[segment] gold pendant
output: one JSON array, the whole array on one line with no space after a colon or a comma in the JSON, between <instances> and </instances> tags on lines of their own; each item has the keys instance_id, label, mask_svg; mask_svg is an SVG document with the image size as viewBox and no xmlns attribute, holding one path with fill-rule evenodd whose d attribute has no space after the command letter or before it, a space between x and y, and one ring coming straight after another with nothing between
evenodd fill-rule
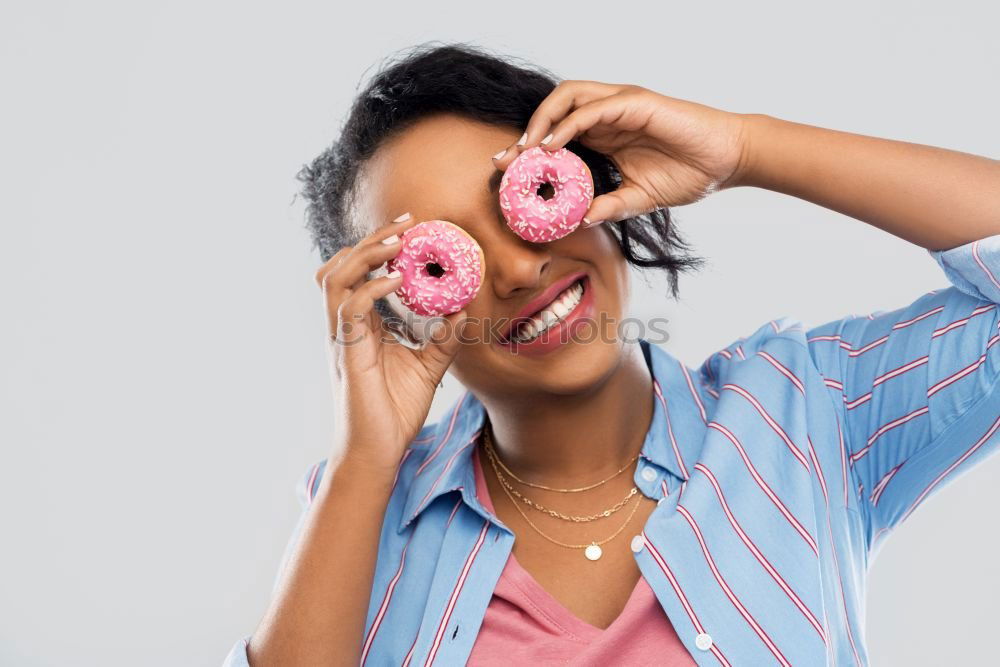
<instances>
[{"instance_id":1,"label":"gold pendant","mask_svg":"<svg viewBox=\"0 0 1000 667\"><path fill-rule=\"evenodd\" d=\"M602 555L602 550L600 546L595 543L593 543L585 548L585 555L589 560L594 561L598 560Z\"/></svg>"}]
</instances>

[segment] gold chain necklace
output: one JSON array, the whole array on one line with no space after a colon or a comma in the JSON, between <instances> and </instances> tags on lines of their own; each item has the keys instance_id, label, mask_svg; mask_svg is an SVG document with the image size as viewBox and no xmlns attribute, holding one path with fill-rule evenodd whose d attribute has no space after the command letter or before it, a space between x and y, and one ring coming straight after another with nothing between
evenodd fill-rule
<instances>
[{"instance_id":1,"label":"gold chain necklace","mask_svg":"<svg viewBox=\"0 0 1000 667\"><path fill-rule=\"evenodd\" d=\"M588 490L604 484L623 472L639 457L638 453L615 473L604 480L588 486L572 489L559 489L526 481L519 478L501 461L497 458L499 465L515 480L523 484L537 488L560 492L578 492ZM488 426L483 429L486 443L492 450L492 440L489 434L489 428Z\"/></svg>"},{"instance_id":2,"label":"gold chain necklace","mask_svg":"<svg viewBox=\"0 0 1000 667\"><path fill-rule=\"evenodd\" d=\"M548 509L524 496L514 488L500 472L497 467L498 463L502 465L492 445L488 432L484 432L484 441L486 452L497 476L504 487L525 503L537 510L563 520L577 522L587 522L607 517L621 509L639 490L634 485L624 498L609 509L589 516L568 516L551 509Z\"/></svg>"},{"instance_id":3,"label":"gold chain necklace","mask_svg":"<svg viewBox=\"0 0 1000 667\"><path fill-rule=\"evenodd\" d=\"M603 551L600 545L604 544L618 536L631 521L641 502L641 498L638 498L628 518L611 536L599 541L593 541L589 544L567 544L550 537L540 530L527 516L509 491L503 484L502 488L518 512L522 516L532 529L548 541L563 547L577 549L584 549L584 554L587 559L595 561L601 558ZM487 429L483 430L484 435L489 438ZM495 464L494 471L498 472Z\"/></svg>"}]
</instances>

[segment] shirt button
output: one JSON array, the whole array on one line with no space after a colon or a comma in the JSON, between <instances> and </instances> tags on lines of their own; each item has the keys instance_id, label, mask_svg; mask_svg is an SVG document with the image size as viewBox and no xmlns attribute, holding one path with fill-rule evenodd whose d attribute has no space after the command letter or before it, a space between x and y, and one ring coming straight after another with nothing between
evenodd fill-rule
<instances>
[{"instance_id":1,"label":"shirt button","mask_svg":"<svg viewBox=\"0 0 1000 667\"><path fill-rule=\"evenodd\" d=\"M631 541L631 548L633 552L637 553L641 551L644 545L644 541L642 535L635 535Z\"/></svg>"},{"instance_id":2,"label":"shirt button","mask_svg":"<svg viewBox=\"0 0 1000 667\"><path fill-rule=\"evenodd\" d=\"M656 471L651 467L645 467L641 472L641 476L645 481L650 482L654 481L657 477Z\"/></svg>"},{"instance_id":3,"label":"shirt button","mask_svg":"<svg viewBox=\"0 0 1000 667\"><path fill-rule=\"evenodd\" d=\"M713 641L710 635L706 633L701 633L696 636L695 640L695 644L697 648L703 651L707 651L710 650L713 644Z\"/></svg>"}]
</instances>

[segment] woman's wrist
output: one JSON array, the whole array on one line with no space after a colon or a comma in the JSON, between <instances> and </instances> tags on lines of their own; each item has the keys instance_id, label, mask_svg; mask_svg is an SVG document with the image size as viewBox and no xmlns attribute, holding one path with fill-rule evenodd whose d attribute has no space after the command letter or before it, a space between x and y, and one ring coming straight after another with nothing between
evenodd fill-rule
<instances>
[{"instance_id":1,"label":"woman's wrist","mask_svg":"<svg viewBox=\"0 0 1000 667\"><path fill-rule=\"evenodd\" d=\"M395 458L391 456L373 456L358 446L358 442L355 438L351 447L342 447L334 459L336 463L336 469L347 471L351 477L363 477L371 484L384 487L391 487L395 479L402 457ZM398 451L387 448L383 451ZM375 450L375 446L369 449ZM382 446L377 449L383 450Z\"/></svg>"},{"instance_id":2,"label":"woman's wrist","mask_svg":"<svg viewBox=\"0 0 1000 667\"><path fill-rule=\"evenodd\" d=\"M388 471L358 460L351 456L342 455L335 459L331 459L327 473L323 475L313 494L312 504L320 505L329 502L339 502L335 498L352 497L358 499L357 502L372 502L381 508L389 502L395 480L395 470L390 475Z\"/></svg>"},{"instance_id":3,"label":"woman's wrist","mask_svg":"<svg viewBox=\"0 0 1000 667\"><path fill-rule=\"evenodd\" d=\"M761 183L759 151L767 149L767 144L774 132L774 124L783 122L779 119L763 114L750 113L752 114L732 114L738 121L739 131L740 153L739 161L732 175L720 186L720 190L743 186L765 187Z\"/></svg>"}]
</instances>

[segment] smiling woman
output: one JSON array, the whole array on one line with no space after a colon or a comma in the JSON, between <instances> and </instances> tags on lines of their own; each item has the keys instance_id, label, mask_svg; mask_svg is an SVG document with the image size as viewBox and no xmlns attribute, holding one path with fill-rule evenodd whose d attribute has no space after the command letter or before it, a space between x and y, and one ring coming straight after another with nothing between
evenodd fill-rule
<instances>
[{"instance_id":1,"label":"smiling woman","mask_svg":"<svg viewBox=\"0 0 1000 667\"><path fill-rule=\"evenodd\" d=\"M316 273L328 319L338 438L329 457L311 466L302 479L303 517L288 547L272 602L255 633L235 644L226 664L518 664L538 661L563 664L867 664L863 632L865 567L885 536L936 490L999 448L1000 406L1000 164L976 156L811 127L758 115L733 114L629 85L556 80L544 71L464 45L419 47L382 69L358 95L339 139L300 174L309 206L308 225L324 262ZM692 368L646 340L622 336L630 266L665 270L675 297L679 272L696 267L666 208L689 204L719 190L739 185L767 188L838 210L926 248L952 283L894 311L834 320L809 329L790 317L770 320ZM536 244L507 227L497 191L506 170L525 150L559 151L569 145L592 173L595 195L582 226L556 240ZM487 267L475 298L444 318L413 318L396 295L402 279L385 266L399 256L405 232L431 219L448 221L479 244ZM424 424L439 381L448 371L467 389L440 423ZM943 194L940 183L962 184Z\"/></svg>"}]
</instances>

